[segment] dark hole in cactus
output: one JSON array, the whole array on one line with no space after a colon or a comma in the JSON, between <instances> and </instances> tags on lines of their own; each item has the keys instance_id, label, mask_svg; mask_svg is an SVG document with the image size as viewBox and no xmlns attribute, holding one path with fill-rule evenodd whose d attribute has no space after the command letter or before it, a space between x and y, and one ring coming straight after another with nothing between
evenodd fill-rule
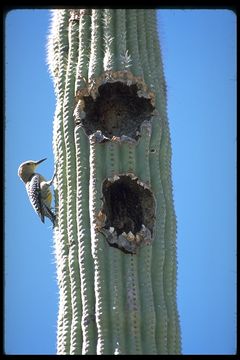
<instances>
[{"instance_id":1,"label":"dark hole in cactus","mask_svg":"<svg viewBox=\"0 0 240 360\"><path fill-rule=\"evenodd\" d=\"M137 93L138 89L136 84L129 86L119 81L114 83L106 83L98 87L99 96L95 100L90 96L84 97L85 106L84 110L86 114L85 118L82 120L82 124L85 129L87 135L90 135L94 133L98 130L102 131L103 135L111 139L113 136L120 137L124 135L132 138L137 139L141 123L146 120L150 120L152 112L154 109L150 100L143 97L139 97Z\"/></svg>"},{"instance_id":2,"label":"dark hole in cactus","mask_svg":"<svg viewBox=\"0 0 240 360\"><path fill-rule=\"evenodd\" d=\"M104 226L104 228L108 230L112 229L110 233L111 237L110 245L121 248L124 252L135 253L137 247L144 243L149 244L152 240L153 227L155 222L155 201L152 193L149 189L145 188L139 183L137 179L133 179L129 176L123 174L119 179L112 182L108 179L104 181L102 190L103 194L103 211L106 215ZM116 234L114 239L113 232ZM121 237L124 233L125 238Z\"/></svg>"}]
</instances>

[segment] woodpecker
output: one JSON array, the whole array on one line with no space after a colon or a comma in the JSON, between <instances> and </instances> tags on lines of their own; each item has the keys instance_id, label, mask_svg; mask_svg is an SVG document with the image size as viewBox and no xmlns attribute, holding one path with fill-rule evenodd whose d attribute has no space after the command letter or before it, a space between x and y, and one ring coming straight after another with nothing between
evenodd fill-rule
<instances>
[{"instance_id":1,"label":"woodpecker","mask_svg":"<svg viewBox=\"0 0 240 360\"><path fill-rule=\"evenodd\" d=\"M41 163L47 159L45 158L38 161L29 160L22 163L19 167L18 171L18 175L25 184L27 193L30 201L35 211L38 215L44 224L45 216L49 218L52 222L55 226L55 214L51 210L52 193L50 187L52 185L56 172L55 170L53 177L50 181L46 181L43 176L35 172L36 167Z\"/></svg>"}]
</instances>

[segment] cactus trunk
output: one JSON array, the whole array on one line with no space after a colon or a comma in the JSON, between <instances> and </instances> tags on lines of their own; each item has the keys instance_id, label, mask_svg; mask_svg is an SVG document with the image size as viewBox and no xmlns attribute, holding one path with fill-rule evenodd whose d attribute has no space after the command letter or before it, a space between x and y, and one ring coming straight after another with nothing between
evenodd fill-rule
<instances>
[{"instance_id":1,"label":"cactus trunk","mask_svg":"<svg viewBox=\"0 0 240 360\"><path fill-rule=\"evenodd\" d=\"M54 238L59 289L59 307L57 337L57 354L181 354L181 341L176 299L176 223L172 193L171 166L171 148L166 106L166 88L157 31L155 10L114 9L63 9L53 11L48 47L49 67L53 78L57 100L54 124L53 145L57 171L55 190L57 221Z\"/></svg>"}]
</instances>

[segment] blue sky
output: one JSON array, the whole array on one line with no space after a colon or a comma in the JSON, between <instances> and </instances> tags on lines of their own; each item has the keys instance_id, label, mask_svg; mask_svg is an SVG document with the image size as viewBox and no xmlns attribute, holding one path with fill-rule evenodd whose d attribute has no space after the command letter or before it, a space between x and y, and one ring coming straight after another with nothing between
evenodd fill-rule
<instances>
[{"instance_id":1,"label":"blue sky","mask_svg":"<svg viewBox=\"0 0 240 360\"><path fill-rule=\"evenodd\" d=\"M233 354L236 350L236 15L228 10L158 10L160 35L168 92L168 111L173 151L172 168L175 206L178 224L178 303L182 332L183 354ZM5 18L5 105L6 109L5 170L5 301L4 307L5 315L4 348L7 354L56 354L56 333L58 302L58 296L51 224L47 221L44 226L31 208L23 184L16 174L20 163L29 159L37 160L47 156L47 161L41 164L41 172L50 179L53 172L52 125L55 106L53 87L46 65L46 42L50 18L48 10L13 10Z\"/></svg>"}]
</instances>

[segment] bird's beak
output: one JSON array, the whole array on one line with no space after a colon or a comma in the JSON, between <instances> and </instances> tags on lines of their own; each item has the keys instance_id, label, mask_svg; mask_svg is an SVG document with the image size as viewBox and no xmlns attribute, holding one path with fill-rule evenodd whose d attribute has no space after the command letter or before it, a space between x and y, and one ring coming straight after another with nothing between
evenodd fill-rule
<instances>
[{"instance_id":1,"label":"bird's beak","mask_svg":"<svg viewBox=\"0 0 240 360\"><path fill-rule=\"evenodd\" d=\"M38 165L42 162L46 160L48 158L43 158L45 159L42 159L38 161L37 160L35 164Z\"/></svg>"}]
</instances>

